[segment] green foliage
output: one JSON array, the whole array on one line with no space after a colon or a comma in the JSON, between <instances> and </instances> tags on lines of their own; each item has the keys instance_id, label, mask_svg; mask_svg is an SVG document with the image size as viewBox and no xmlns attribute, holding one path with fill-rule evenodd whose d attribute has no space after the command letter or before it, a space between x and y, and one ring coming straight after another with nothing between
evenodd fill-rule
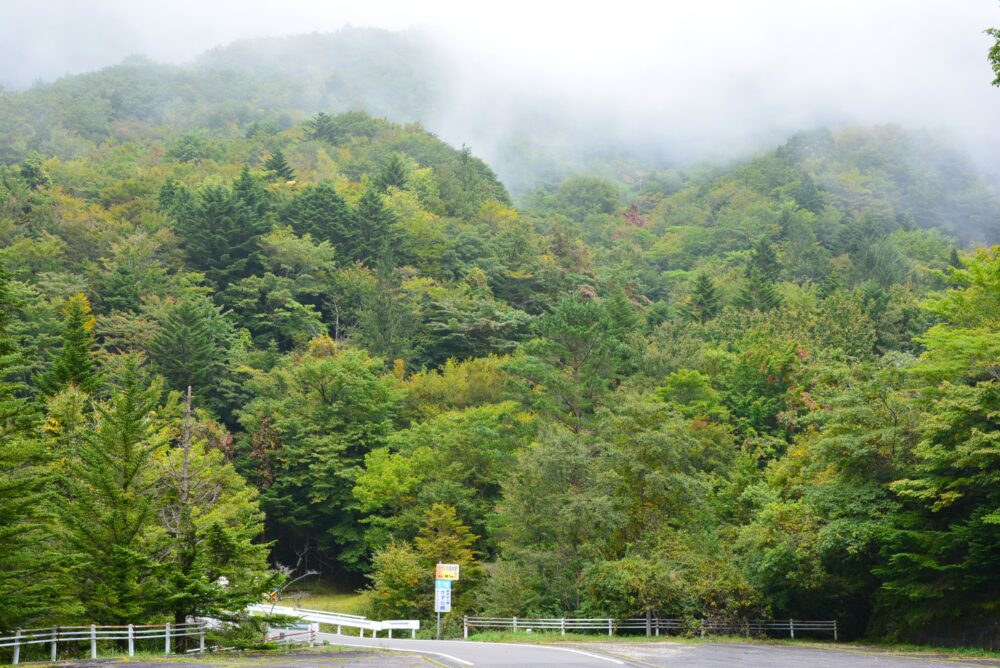
<instances>
[{"instance_id":1,"label":"green foliage","mask_svg":"<svg viewBox=\"0 0 1000 668\"><path fill-rule=\"evenodd\" d=\"M284 154L280 149L276 149L264 163L264 167L272 179L279 179L285 181L292 181L295 177L294 172L288 164Z\"/></svg>"},{"instance_id":2,"label":"green foliage","mask_svg":"<svg viewBox=\"0 0 1000 668\"><path fill-rule=\"evenodd\" d=\"M40 413L37 407L24 396L25 385L16 379L23 373L22 353L11 337L10 327L21 306L11 293L9 277L0 270L0 472L0 542L5 547L0 554L0 629L36 626L44 622L73 617L73 600L67 593L68 575L73 565L73 558L53 548L52 474L39 432Z\"/></svg>"},{"instance_id":3,"label":"green foliage","mask_svg":"<svg viewBox=\"0 0 1000 668\"><path fill-rule=\"evenodd\" d=\"M995 75L994 81L992 82L994 86L1000 86L1000 30L992 28L986 30L986 33L996 41L992 44L988 53L988 60L992 67Z\"/></svg>"},{"instance_id":4,"label":"green foliage","mask_svg":"<svg viewBox=\"0 0 1000 668\"><path fill-rule=\"evenodd\" d=\"M133 620L146 618L157 606L157 555L147 540L147 534L156 524L156 497L158 481L155 472L155 460L166 452L170 437L162 404L162 383L150 383L135 360L130 360L111 399L94 405L94 422L76 438L72 450L62 454L68 460L61 479L62 495L59 504L63 538L69 551L80 555L81 563L76 572L78 595L88 619L103 623L129 623Z\"/></svg>"},{"instance_id":5,"label":"green foliage","mask_svg":"<svg viewBox=\"0 0 1000 668\"><path fill-rule=\"evenodd\" d=\"M703 324L717 315L721 309L721 303L714 282L707 274L702 273L698 275L692 288L691 300L687 306L687 312L692 319Z\"/></svg>"},{"instance_id":6,"label":"green foliage","mask_svg":"<svg viewBox=\"0 0 1000 668\"><path fill-rule=\"evenodd\" d=\"M38 387L48 394L54 394L68 385L73 385L87 392L92 392L98 388L101 382L93 352L94 344L93 328L96 320L91 314L89 299L83 294L78 292L67 300L63 308L62 349L52 361L47 371L37 381Z\"/></svg>"},{"instance_id":7,"label":"green foliage","mask_svg":"<svg viewBox=\"0 0 1000 668\"><path fill-rule=\"evenodd\" d=\"M339 559L346 567L357 568L365 557L363 530L353 492L366 453L384 444L392 428L399 399L393 380L380 377L381 362L358 350L341 347L327 337L312 340L306 352L286 355L269 373L260 373L252 382L254 397L241 411L240 420L245 430L243 473L261 489L261 504L268 517L268 535L279 539L278 559L287 559L306 546L313 545L322 559Z\"/></svg>"},{"instance_id":8,"label":"green foliage","mask_svg":"<svg viewBox=\"0 0 1000 668\"><path fill-rule=\"evenodd\" d=\"M206 186L187 202L171 205L171 213L177 218L177 229L183 236L186 255L192 267L203 272L206 278L216 289L223 290L231 283L260 271L262 264L259 239L270 230L270 221L257 211L235 191L222 186Z\"/></svg>"}]
</instances>

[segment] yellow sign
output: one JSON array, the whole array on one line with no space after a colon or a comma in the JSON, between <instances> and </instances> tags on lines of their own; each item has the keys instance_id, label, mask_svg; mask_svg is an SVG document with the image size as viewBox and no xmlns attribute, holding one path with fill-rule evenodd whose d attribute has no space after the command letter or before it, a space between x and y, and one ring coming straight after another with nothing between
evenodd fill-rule
<instances>
[{"instance_id":1,"label":"yellow sign","mask_svg":"<svg viewBox=\"0 0 1000 668\"><path fill-rule=\"evenodd\" d=\"M435 579L448 580L459 580L459 564L446 564L438 563L436 566Z\"/></svg>"}]
</instances>

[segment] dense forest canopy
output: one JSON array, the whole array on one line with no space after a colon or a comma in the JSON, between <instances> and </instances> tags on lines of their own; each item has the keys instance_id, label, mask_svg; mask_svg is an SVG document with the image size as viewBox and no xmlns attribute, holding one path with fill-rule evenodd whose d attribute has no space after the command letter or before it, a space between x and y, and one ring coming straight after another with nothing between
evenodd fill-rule
<instances>
[{"instance_id":1,"label":"dense forest canopy","mask_svg":"<svg viewBox=\"0 0 1000 668\"><path fill-rule=\"evenodd\" d=\"M492 169L467 147L453 148L420 127L380 117L432 103L420 74L433 67L410 38L379 34L379 59L368 58L372 33L284 41L237 44L181 69L139 60L0 97L0 538L0 629L77 622L129 623L233 612L275 586L277 564L368 587L372 615L401 618L429 617L433 563L446 559L464 567L452 614L541 615L839 618L847 632L951 643L994 644L1000 528L997 458L1000 198L958 152L930 134L889 126L807 130L752 158L715 166L650 168L640 182L582 172L513 200ZM313 49L327 59L291 57Z\"/></svg>"}]
</instances>

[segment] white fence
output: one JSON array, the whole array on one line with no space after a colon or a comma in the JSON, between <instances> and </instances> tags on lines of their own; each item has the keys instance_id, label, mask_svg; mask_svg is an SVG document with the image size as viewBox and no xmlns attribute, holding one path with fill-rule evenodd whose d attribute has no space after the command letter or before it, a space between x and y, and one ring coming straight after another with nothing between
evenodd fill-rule
<instances>
[{"instance_id":1,"label":"white fence","mask_svg":"<svg viewBox=\"0 0 1000 668\"><path fill-rule=\"evenodd\" d=\"M620 630L642 630L647 634L659 636L661 631L690 632L700 634L701 638L707 635L735 635L756 636L786 634L795 639L795 633L832 633L834 640L838 639L837 620L750 620L734 621L698 620L693 623L688 620L651 617L618 619L610 618L501 618L465 617L463 635L468 639L469 629L498 629L514 631L558 631L563 635L575 631L590 631L605 632L610 636Z\"/></svg>"},{"instance_id":2,"label":"white fence","mask_svg":"<svg viewBox=\"0 0 1000 668\"><path fill-rule=\"evenodd\" d=\"M320 623L335 627L337 635L342 634L344 628L357 630L360 637L364 637L365 631L371 631L371 637L376 637L379 631L388 631L388 637L392 638L393 630L409 630L413 638L420 627L420 620L386 620L382 621L372 620L362 616L344 614L325 611L262 604L248 606L248 611L294 617L304 621Z\"/></svg>"},{"instance_id":3,"label":"white fence","mask_svg":"<svg viewBox=\"0 0 1000 668\"><path fill-rule=\"evenodd\" d=\"M95 660L98 656L98 643L112 642L126 644L128 656L134 656L136 644L148 641L157 641L157 646L162 646L166 654L170 654L172 641L178 638L196 637L199 639L197 651L205 651L205 633L206 625L202 623L188 623L179 625L166 624L162 625L82 626L61 626L46 628L24 629L17 630L14 635L0 636L0 648L12 648L13 654L12 664L19 664L22 649L35 645L49 645L50 661L57 661L59 654L59 643L70 644L77 649L89 645L89 656Z\"/></svg>"}]
</instances>

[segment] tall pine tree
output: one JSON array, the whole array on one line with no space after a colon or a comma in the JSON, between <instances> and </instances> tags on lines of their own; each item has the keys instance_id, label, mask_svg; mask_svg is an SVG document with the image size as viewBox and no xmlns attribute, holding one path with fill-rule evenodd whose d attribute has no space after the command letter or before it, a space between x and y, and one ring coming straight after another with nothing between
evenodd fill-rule
<instances>
[{"instance_id":1,"label":"tall pine tree","mask_svg":"<svg viewBox=\"0 0 1000 668\"><path fill-rule=\"evenodd\" d=\"M381 195L374 189L369 188L362 196L353 212L355 231L354 238L348 245L346 254L352 259L359 261L369 266L375 266L379 261L388 260L391 264L403 235L397 224L394 214L384 206Z\"/></svg>"},{"instance_id":2,"label":"tall pine tree","mask_svg":"<svg viewBox=\"0 0 1000 668\"><path fill-rule=\"evenodd\" d=\"M271 175L273 179L280 180L289 181L295 178L294 172L288 163L283 153L280 149L276 149L271 155L265 163L265 168Z\"/></svg>"},{"instance_id":3,"label":"tall pine tree","mask_svg":"<svg viewBox=\"0 0 1000 668\"><path fill-rule=\"evenodd\" d=\"M60 488L62 497L58 505L66 550L81 557L77 582L78 594L88 619L98 623L115 624L133 623L146 618L162 604L158 597L157 561L160 557L148 540L149 532L157 525L156 496L159 483L154 462L166 452L171 437L161 401L163 382L150 383L134 358L127 361L117 383L118 387L109 400L95 405L95 423L82 434L67 457L68 461Z\"/></svg>"},{"instance_id":4,"label":"tall pine tree","mask_svg":"<svg viewBox=\"0 0 1000 668\"><path fill-rule=\"evenodd\" d=\"M687 315L693 320L704 323L714 318L721 311L721 303L714 282L707 274L702 273L697 276L692 291L691 299L687 308Z\"/></svg>"},{"instance_id":5,"label":"tall pine tree","mask_svg":"<svg viewBox=\"0 0 1000 668\"><path fill-rule=\"evenodd\" d=\"M63 308L62 348L51 363L48 369L38 380L36 384L45 394L54 394L68 385L72 384L87 392L92 392L100 386L100 378L92 351L94 347L94 337L93 330L96 320L92 314L89 301L84 294L79 293L69 298Z\"/></svg>"},{"instance_id":6,"label":"tall pine tree","mask_svg":"<svg viewBox=\"0 0 1000 668\"><path fill-rule=\"evenodd\" d=\"M11 294L9 278L0 270L0 546L0 631L25 626L34 626L72 614L64 576L72 562L71 557L55 552L52 539L52 481L39 435L40 415L36 407L26 396L26 387L15 379L23 373L21 353L8 329L20 307Z\"/></svg>"}]
</instances>

